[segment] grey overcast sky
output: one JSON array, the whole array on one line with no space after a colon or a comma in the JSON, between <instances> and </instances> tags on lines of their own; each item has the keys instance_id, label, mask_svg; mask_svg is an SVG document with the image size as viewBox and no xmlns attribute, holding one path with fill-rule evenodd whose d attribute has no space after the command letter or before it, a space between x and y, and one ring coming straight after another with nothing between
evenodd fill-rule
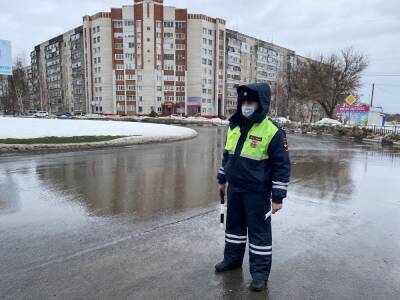
<instances>
[{"instance_id":1,"label":"grey overcast sky","mask_svg":"<svg viewBox=\"0 0 400 300\"><path fill-rule=\"evenodd\" d=\"M369 102L372 82L376 84L374 105L384 107L386 112L400 112L400 1L396 0L248 0L164 0L165 5L187 8L190 13L202 13L214 17L219 17L227 20L227 27L277 44L295 50L299 55L312 56L321 53L331 53L350 46L369 56L370 65L363 79L363 87L360 91L362 101ZM49 0L0 0L0 39L11 40L14 56L24 52L27 56L35 45L42 42L81 24L83 15L109 10L113 7L132 4L134 0L65 0L61 1Z\"/></svg>"}]
</instances>

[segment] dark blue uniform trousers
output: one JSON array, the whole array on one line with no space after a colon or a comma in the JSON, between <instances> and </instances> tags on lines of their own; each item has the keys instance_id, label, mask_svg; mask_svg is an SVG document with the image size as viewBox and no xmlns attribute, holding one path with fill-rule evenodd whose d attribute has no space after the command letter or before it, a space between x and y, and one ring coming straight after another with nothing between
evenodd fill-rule
<instances>
[{"instance_id":1,"label":"dark blue uniform trousers","mask_svg":"<svg viewBox=\"0 0 400 300\"><path fill-rule=\"evenodd\" d=\"M272 243L271 220L271 210L270 193L259 193L241 192L235 191L235 188L228 186L228 194L227 215L225 237L225 241L224 260L229 263L238 265L242 264L246 246L247 236L249 241L249 252L250 272L253 279L264 280L268 280L271 268L272 258Z\"/></svg>"}]
</instances>

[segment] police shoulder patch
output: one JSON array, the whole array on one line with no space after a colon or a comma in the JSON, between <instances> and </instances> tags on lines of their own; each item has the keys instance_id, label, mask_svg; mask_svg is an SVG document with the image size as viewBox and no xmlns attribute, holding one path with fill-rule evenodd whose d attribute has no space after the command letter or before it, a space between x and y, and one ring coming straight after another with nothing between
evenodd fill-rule
<instances>
[{"instance_id":1,"label":"police shoulder patch","mask_svg":"<svg viewBox=\"0 0 400 300\"><path fill-rule=\"evenodd\" d=\"M288 145L287 139L286 136L283 140L283 147L287 152L289 150Z\"/></svg>"}]
</instances>

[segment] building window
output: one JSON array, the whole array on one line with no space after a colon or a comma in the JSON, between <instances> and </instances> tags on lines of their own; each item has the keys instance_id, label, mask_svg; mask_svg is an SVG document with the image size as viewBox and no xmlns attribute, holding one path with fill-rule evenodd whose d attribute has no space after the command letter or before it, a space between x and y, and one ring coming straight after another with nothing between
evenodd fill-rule
<instances>
[{"instance_id":1,"label":"building window","mask_svg":"<svg viewBox=\"0 0 400 300\"><path fill-rule=\"evenodd\" d=\"M124 60L124 55L122 54L115 54L115 60Z\"/></svg>"},{"instance_id":2,"label":"building window","mask_svg":"<svg viewBox=\"0 0 400 300\"><path fill-rule=\"evenodd\" d=\"M174 60L174 54L164 54L164 60Z\"/></svg>"},{"instance_id":3,"label":"building window","mask_svg":"<svg viewBox=\"0 0 400 300\"><path fill-rule=\"evenodd\" d=\"M176 55L176 61L184 61L185 57L184 55Z\"/></svg>"},{"instance_id":4,"label":"building window","mask_svg":"<svg viewBox=\"0 0 400 300\"><path fill-rule=\"evenodd\" d=\"M126 80L135 80L136 78L134 74L126 74L125 77Z\"/></svg>"},{"instance_id":5,"label":"building window","mask_svg":"<svg viewBox=\"0 0 400 300\"><path fill-rule=\"evenodd\" d=\"M164 38L173 38L174 34L171 32L164 32Z\"/></svg>"},{"instance_id":6,"label":"building window","mask_svg":"<svg viewBox=\"0 0 400 300\"><path fill-rule=\"evenodd\" d=\"M178 29L182 29L186 27L186 22L184 21L176 21L176 28Z\"/></svg>"},{"instance_id":7,"label":"building window","mask_svg":"<svg viewBox=\"0 0 400 300\"><path fill-rule=\"evenodd\" d=\"M123 21L113 21L113 24L114 28L122 28L123 26Z\"/></svg>"},{"instance_id":8,"label":"building window","mask_svg":"<svg viewBox=\"0 0 400 300\"><path fill-rule=\"evenodd\" d=\"M165 43L164 45L164 49L169 50L173 50L174 48L174 44L172 43Z\"/></svg>"},{"instance_id":9,"label":"building window","mask_svg":"<svg viewBox=\"0 0 400 300\"><path fill-rule=\"evenodd\" d=\"M185 50L185 45L183 44L176 44L176 50Z\"/></svg>"},{"instance_id":10,"label":"building window","mask_svg":"<svg viewBox=\"0 0 400 300\"><path fill-rule=\"evenodd\" d=\"M172 21L165 21L164 23L164 27L167 28L173 28L174 26L174 22Z\"/></svg>"},{"instance_id":11,"label":"building window","mask_svg":"<svg viewBox=\"0 0 400 300\"><path fill-rule=\"evenodd\" d=\"M115 32L114 34L114 38L117 39L123 39L123 33L121 32Z\"/></svg>"},{"instance_id":12,"label":"building window","mask_svg":"<svg viewBox=\"0 0 400 300\"><path fill-rule=\"evenodd\" d=\"M172 75L164 75L164 81L175 81L175 77Z\"/></svg>"},{"instance_id":13,"label":"building window","mask_svg":"<svg viewBox=\"0 0 400 300\"><path fill-rule=\"evenodd\" d=\"M177 33L176 35L176 39L179 40L184 40L185 38L185 34L181 33Z\"/></svg>"},{"instance_id":14,"label":"building window","mask_svg":"<svg viewBox=\"0 0 400 300\"><path fill-rule=\"evenodd\" d=\"M97 43L100 43L100 36L98 36L97 39Z\"/></svg>"},{"instance_id":15,"label":"building window","mask_svg":"<svg viewBox=\"0 0 400 300\"><path fill-rule=\"evenodd\" d=\"M133 20L125 20L124 23L125 27L133 26L134 22L133 24Z\"/></svg>"}]
</instances>

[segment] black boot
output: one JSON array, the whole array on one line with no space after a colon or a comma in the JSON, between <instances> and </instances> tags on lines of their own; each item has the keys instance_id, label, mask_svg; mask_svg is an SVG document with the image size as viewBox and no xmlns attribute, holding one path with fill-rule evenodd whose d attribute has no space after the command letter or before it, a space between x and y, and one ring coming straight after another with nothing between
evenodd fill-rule
<instances>
[{"instance_id":1,"label":"black boot","mask_svg":"<svg viewBox=\"0 0 400 300\"><path fill-rule=\"evenodd\" d=\"M221 262L215 265L215 271L218 273L224 272L236 269L241 267L243 265L239 264L230 264L224 261L221 261Z\"/></svg>"},{"instance_id":2,"label":"black boot","mask_svg":"<svg viewBox=\"0 0 400 300\"><path fill-rule=\"evenodd\" d=\"M265 280L261 280L253 279L250 285L249 289L256 292L260 292L264 290L265 290L266 286L266 282Z\"/></svg>"}]
</instances>

